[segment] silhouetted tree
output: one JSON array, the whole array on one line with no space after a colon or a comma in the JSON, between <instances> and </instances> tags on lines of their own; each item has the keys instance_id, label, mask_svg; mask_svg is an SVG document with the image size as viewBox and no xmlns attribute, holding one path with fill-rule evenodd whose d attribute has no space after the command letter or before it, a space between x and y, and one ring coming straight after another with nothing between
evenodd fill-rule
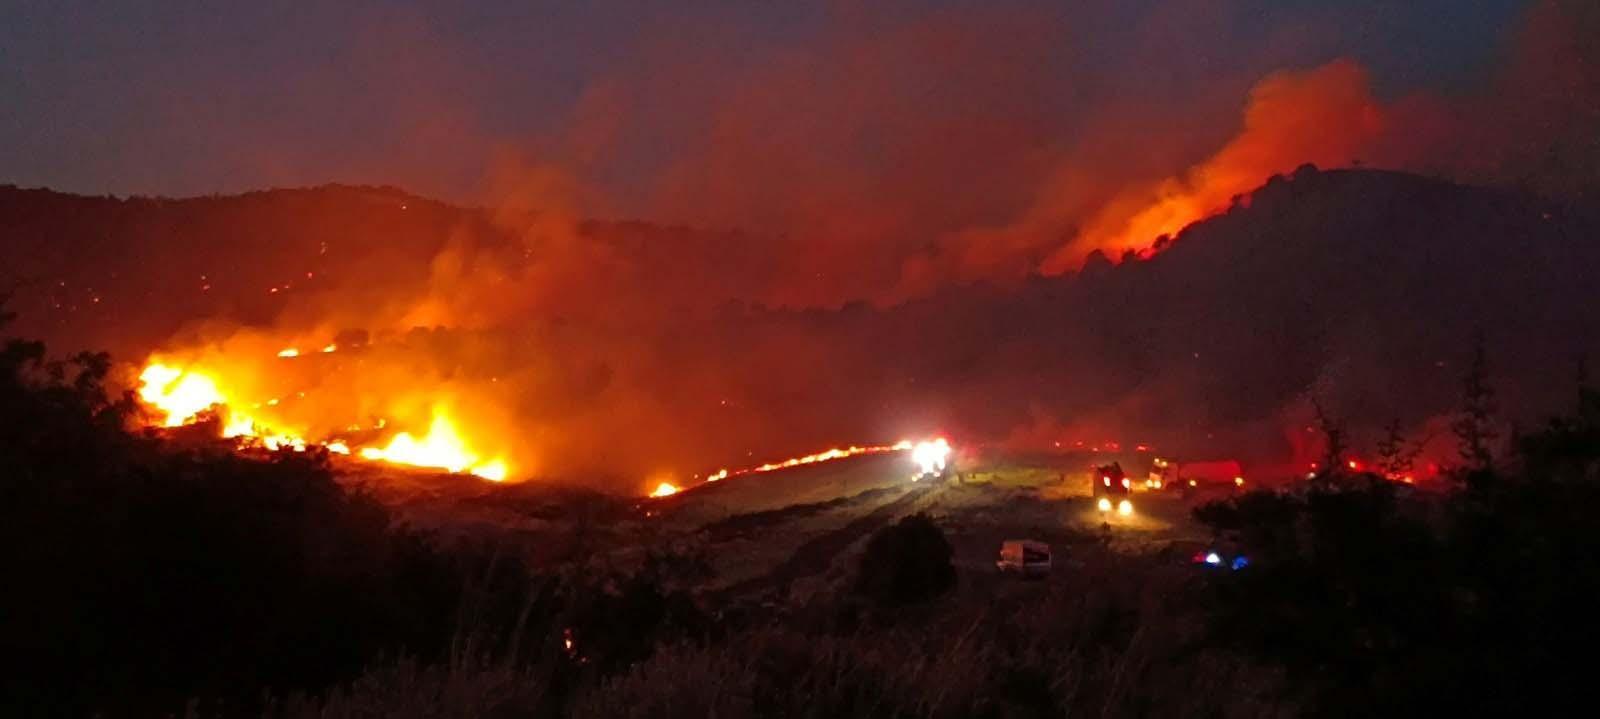
<instances>
[{"instance_id":1,"label":"silhouetted tree","mask_svg":"<svg viewBox=\"0 0 1600 719\"><path fill-rule=\"evenodd\" d=\"M1320 484L1328 485L1344 474L1344 457L1348 449L1345 429L1342 422L1330 414L1319 399L1313 397L1312 402L1318 429L1323 438L1323 452L1319 467L1314 479Z\"/></svg>"},{"instance_id":2,"label":"silhouetted tree","mask_svg":"<svg viewBox=\"0 0 1600 719\"><path fill-rule=\"evenodd\" d=\"M1386 425L1384 438L1379 442L1377 449L1377 468L1386 477L1393 479L1403 478L1410 475L1414 469L1416 459L1428 442L1427 436L1415 442L1408 442L1402 432L1399 418L1394 418Z\"/></svg>"},{"instance_id":3,"label":"silhouetted tree","mask_svg":"<svg viewBox=\"0 0 1600 719\"><path fill-rule=\"evenodd\" d=\"M1458 440L1458 450L1468 473L1480 472L1489 468L1493 461L1493 442L1497 435L1494 425L1494 415L1496 411L1494 392L1489 380L1489 372L1484 339L1480 333L1474 338L1472 355L1468 369L1462 380L1462 406L1452 428Z\"/></svg>"}]
</instances>

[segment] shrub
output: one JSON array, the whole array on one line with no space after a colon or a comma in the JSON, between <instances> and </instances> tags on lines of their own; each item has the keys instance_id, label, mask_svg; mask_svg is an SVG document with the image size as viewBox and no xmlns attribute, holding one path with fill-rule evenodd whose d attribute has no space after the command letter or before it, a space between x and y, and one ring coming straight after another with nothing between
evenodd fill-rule
<instances>
[{"instance_id":1,"label":"shrub","mask_svg":"<svg viewBox=\"0 0 1600 719\"><path fill-rule=\"evenodd\" d=\"M315 690L349 677L382 652L410 651L433 660L452 632L461 573L415 536L390 529L390 515L371 498L346 492L335 483L322 454L311 452L249 458L227 451L177 451L166 443L130 433L122 426L132 403L107 397L101 383L109 365L103 355L83 355L65 363L46 361L42 345L11 341L0 352L0 560L6 572L0 598L0 655L17 668L0 676L0 716L167 713L196 698L205 713L233 712L257 700L264 688Z\"/></svg>"},{"instance_id":2,"label":"shrub","mask_svg":"<svg viewBox=\"0 0 1600 719\"><path fill-rule=\"evenodd\" d=\"M925 601L943 594L955 586L956 576L952 563L953 549L942 531L927 515L919 513L902 519L896 524L878 531L870 538L860 564L856 585L856 591L883 606L897 606Z\"/></svg>"}]
</instances>

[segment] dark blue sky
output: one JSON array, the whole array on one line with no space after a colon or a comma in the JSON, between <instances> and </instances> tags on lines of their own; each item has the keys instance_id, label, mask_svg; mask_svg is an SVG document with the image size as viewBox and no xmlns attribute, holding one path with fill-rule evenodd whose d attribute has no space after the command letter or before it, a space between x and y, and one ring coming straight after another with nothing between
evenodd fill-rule
<instances>
[{"instance_id":1,"label":"dark blue sky","mask_svg":"<svg viewBox=\"0 0 1600 719\"><path fill-rule=\"evenodd\" d=\"M338 2L108 2L0 0L0 181L89 193L196 194L329 182L383 183L455 199L476 199L495 163L506 156L586 160L595 182L622 198L677 161L677 146L704 133L716 106L754 69L871 45L874 37L938 13L964 13L1007 33L1004 16L1026 17L1020 32L1036 33L1025 65L1038 71L1011 100L1042 105L1102 104L1143 93L1191 103L1199 119L1234 115L1250 82L1275 68L1312 66L1345 55L1367 67L1378 96L1471 90L1494 65L1526 4L1517 0L1310 1L1146 0L1086 2L872 3L867 10L848 3L726 2ZM599 150L586 144L596 118L627 106L626 129L600 132ZM973 86L919 77L951 103L965 102ZM1189 99L1215 77L1215 106ZM1187 108L1144 102L1184 125ZM816 112L851 112L847 100L834 107L812 107Z\"/></svg>"}]
</instances>

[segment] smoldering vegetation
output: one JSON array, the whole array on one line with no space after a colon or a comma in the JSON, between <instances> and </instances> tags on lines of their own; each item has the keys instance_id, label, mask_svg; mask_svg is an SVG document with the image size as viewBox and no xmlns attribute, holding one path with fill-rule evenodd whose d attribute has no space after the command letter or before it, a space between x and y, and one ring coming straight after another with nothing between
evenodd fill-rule
<instances>
[{"instance_id":1,"label":"smoldering vegetation","mask_svg":"<svg viewBox=\"0 0 1600 719\"><path fill-rule=\"evenodd\" d=\"M368 422L390 398L448 398L476 438L510 454L526 478L584 483L631 494L655 475L678 478L848 443L943 432L966 441L1040 450L1084 440L1150 444L1172 454L1241 456L1247 460L1309 460L1299 435L1312 420L1312 399L1364 423L1350 428L1364 445L1392 418L1419 434L1449 408L1470 338L1483 331L1508 389L1507 418L1529 423L1559 403L1579 357L1597 351L1587 276L1596 265L1595 214L1581 205L1391 173L1303 169L1237 198L1231 210L1160 241L1164 251L1147 260L1114 264L1096 254L1080 273L1010 285L967 283L886 307L856 301L832 308L785 308L735 298L770 275L750 270L756 238L632 224L581 223L574 234L509 235L481 215L387 191L333 189L174 202L98 200L13 191L7 206L26 236L59 237L62 248L112 230L152 258L138 270L118 269L92 284L100 303L76 296L109 253L79 265L32 258L40 282L18 289L19 328L83 342L102 334L110 347L172 347L179 357L248 357L262 386L295 399L278 408L316 428ZM366 346L279 367L274 348L296 341L315 347L355 327ZM202 239L225 228L247 233L239 247ZM294 278L290 290L270 294L268 274ZM161 231L209 216L201 231ZM75 272L63 289L45 269ZM571 251L598 257L562 264ZM70 299L77 313L54 308Z\"/></svg>"}]
</instances>

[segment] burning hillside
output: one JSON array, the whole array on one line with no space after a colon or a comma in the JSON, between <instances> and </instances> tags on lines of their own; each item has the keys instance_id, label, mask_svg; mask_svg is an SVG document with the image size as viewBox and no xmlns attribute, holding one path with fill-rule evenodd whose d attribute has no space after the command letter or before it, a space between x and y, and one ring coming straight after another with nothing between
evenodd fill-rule
<instances>
[{"instance_id":1,"label":"burning hillside","mask_svg":"<svg viewBox=\"0 0 1600 719\"><path fill-rule=\"evenodd\" d=\"M214 418L221 434L268 446L324 446L337 453L495 477L558 478L637 491L642 478L683 478L866 438L927 437L935 427L981 443L1139 436L1175 450L1245 436L1275 438L1310 393L1360 393L1402 375L1414 400L1380 408L1413 424L1444 408L1450 358L1476 325L1497 326L1510 306L1564 318L1548 338L1513 326L1518 352L1543 351L1547 372L1578 350L1590 322L1569 312L1591 250L1571 240L1593 227L1584 211L1515 195L1369 172L1295 172L1303 163L1405 167L1499 179L1535 175L1548 149L1594 137L1582 114L1538 145L1518 128L1544 126L1544 112L1586 107L1596 95L1589 79L1548 71L1588 57L1558 20L1572 8L1558 2L1534 7L1491 88L1467 97L1395 96L1355 60L1326 53L1264 68L1253 63L1218 82L1095 84L1084 74L1040 71L1079 27L1060 18L973 11L933 12L901 25L845 16L807 45L751 64L707 95L673 103L677 63L600 84L585 95L557 151L493 163L477 208L451 206L390 188L332 187L184 200L92 198L0 189L0 216L19 332L67 349L105 349L137 363L126 376L167 426ZM1526 107L1508 127L1477 126L1475 109L1499 107L1505 94ZM660 99L665 117L639 123L624 99ZM624 212L714 230L585 219ZM1423 359L1421 367L1376 366L1389 346ZM643 146L669 148L647 162L622 151ZM1130 37L1135 64L1158 43ZM1584 197L1580 181L1557 197ZM1451 256L1429 249L1449 237ZM1459 283L1435 287L1442 270Z\"/></svg>"},{"instance_id":2,"label":"burning hillside","mask_svg":"<svg viewBox=\"0 0 1600 719\"><path fill-rule=\"evenodd\" d=\"M1587 248L1561 239L1585 234L1586 216L1509 195L1385 173L1304 171L1272 182L1217 218L1194 225L1154 260L1038 281L1016 291L957 286L897 307L795 311L739 304L610 315L570 304L571 315L516 320L519 303L487 313L492 295L454 284L474 267L509 268L504 293L534 279L488 239L459 240L434 270L435 279L356 312L339 292L291 294L289 318L280 325L192 324L129 375L167 425L215 415L219 432L270 445L323 445L335 452L493 476L566 479L643 495L664 481L681 488L702 479L785 466L898 445L846 447L780 461L762 461L854 437L927 436L935 426L977 443L1003 442L1044 449L1089 438L1134 437L1172 452L1275 460L1295 455L1283 427L1303 428L1307 395L1416 426L1453 405L1460 352L1476 326L1510 327L1505 312L1537 312L1551 321L1507 331L1535 371L1507 378L1532 411L1560 396L1565 366L1592 334L1590 320L1571 314L1585 292L1579 269L1595 264ZM1414 293L1439 271L1458 279L1420 298ZM1453 255L1445 259L1427 248L1439 232L1454 239ZM625 244L598 233L580 239L615 253ZM1424 229L1413 222L1412 207L1430 207L1437 220ZM419 328L407 324L427 315L459 326ZM1417 359L1415 366L1377 360L1392 350ZM1504 235L1528 238L1514 248L1500 241ZM317 276L331 283L340 270L329 267ZM624 290L624 306L643 296Z\"/></svg>"},{"instance_id":3,"label":"burning hillside","mask_svg":"<svg viewBox=\"0 0 1600 719\"><path fill-rule=\"evenodd\" d=\"M281 391L267 390L290 373L279 367L195 363L183 365L178 360L153 357L139 374L138 396L157 416L153 418L160 426L175 427L210 420L219 424L221 437L272 450L288 448L300 451L315 444L337 454L358 456L364 459L469 474L496 481L505 480L511 469L503 458L482 456L468 437L457 414L445 398L426 387L407 386L349 407L343 416L328 416L325 403L308 402L305 390L285 397ZM264 363L300 362L298 351L285 348ZM357 405L378 413L365 420L356 418ZM336 344L325 345L322 354L337 352ZM391 425L390 414L403 418Z\"/></svg>"},{"instance_id":4,"label":"burning hillside","mask_svg":"<svg viewBox=\"0 0 1600 719\"><path fill-rule=\"evenodd\" d=\"M299 367L340 351L337 343L328 343L315 355L302 357L299 351L290 347L267 356L243 358L217 351L190 358L153 356L139 374L138 396L153 411L155 423L169 428L209 420L217 422L222 437L272 450L286 447L300 451L315 444L337 454L358 456L364 459L471 474L500 482L512 471L504 458L481 453L482 441L471 439L471 413L451 404L459 398L446 387L431 387L421 382L400 384L356 398L349 405L330 404L307 392L362 392L358 376L368 374L366 346L345 350L358 355L354 360L309 369Z\"/></svg>"},{"instance_id":5,"label":"burning hillside","mask_svg":"<svg viewBox=\"0 0 1600 719\"><path fill-rule=\"evenodd\" d=\"M483 439L474 439L458 417L473 415L450 406L443 389L417 384L398 386L391 391L361 398L349 407L368 408L367 419L354 419L354 410L331 414L329 405L302 391L287 391L298 364L341 351L337 343L329 343L312 355L303 356L297 348L282 348L269 359L230 363L217 353L184 365L180 359L153 356L139 373L137 396L148 407L153 425L169 428L213 422L222 437L244 446L301 451L316 445L336 454L389 463L468 474L498 482L516 474L518 466L501 457L489 457L478 451ZM943 438L931 441L843 447L734 470L722 469L704 476L703 483L858 456L891 452L908 452L918 469L917 476L942 472L952 449ZM349 391L335 384L339 369L330 374L324 369L316 383L324 391ZM662 481L649 494L659 498L677 493L681 487ZM372 347L358 346L345 352L365 355ZM367 363L358 359L351 371L360 373ZM493 436L501 427L482 433ZM392 414L405 418L391 423Z\"/></svg>"}]
</instances>

